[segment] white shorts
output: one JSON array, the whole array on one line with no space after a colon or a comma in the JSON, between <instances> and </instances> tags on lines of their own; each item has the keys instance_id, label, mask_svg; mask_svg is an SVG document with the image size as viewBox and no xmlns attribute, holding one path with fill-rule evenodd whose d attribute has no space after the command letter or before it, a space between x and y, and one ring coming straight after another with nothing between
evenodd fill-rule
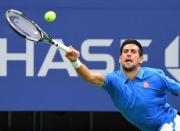
<instances>
[{"instance_id":1,"label":"white shorts","mask_svg":"<svg viewBox=\"0 0 180 131\"><path fill-rule=\"evenodd\" d=\"M165 123L160 130L161 131L180 131L180 116L178 115L174 118L173 122L169 123Z\"/></svg>"}]
</instances>

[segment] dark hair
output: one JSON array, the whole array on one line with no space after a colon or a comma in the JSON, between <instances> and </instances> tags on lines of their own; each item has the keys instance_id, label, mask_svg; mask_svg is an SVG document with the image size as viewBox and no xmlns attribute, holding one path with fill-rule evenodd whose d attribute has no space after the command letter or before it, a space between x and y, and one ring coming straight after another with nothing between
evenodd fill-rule
<instances>
[{"instance_id":1,"label":"dark hair","mask_svg":"<svg viewBox=\"0 0 180 131\"><path fill-rule=\"evenodd\" d=\"M141 45L137 40L133 40L130 39L126 40L122 43L122 44L120 48L120 56L122 54L123 48L125 45L129 44L133 44L139 47L139 55L142 56L143 54L143 50Z\"/></svg>"}]
</instances>

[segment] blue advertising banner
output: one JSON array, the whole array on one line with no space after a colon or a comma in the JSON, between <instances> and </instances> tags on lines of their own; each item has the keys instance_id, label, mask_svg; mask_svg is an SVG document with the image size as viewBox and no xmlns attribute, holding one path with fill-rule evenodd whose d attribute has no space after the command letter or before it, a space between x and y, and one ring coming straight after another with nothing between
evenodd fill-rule
<instances>
[{"instance_id":1,"label":"blue advertising banner","mask_svg":"<svg viewBox=\"0 0 180 131\"><path fill-rule=\"evenodd\" d=\"M61 50L47 44L33 44L33 42L26 40L16 34L8 25L5 19L5 13L7 9L15 9L24 13L32 19L46 32L55 39L62 42L67 45L71 45L81 52L80 60L88 66L92 71L96 71L104 73L111 72L119 69L120 66L118 61L119 57L119 48L122 41L129 38L136 39L142 43L144 50L144 62L143 66L148 66L161 69L171 78L180 81L180 64L179 60L180 40L180 1L177 0L173 1L162 0L156 1L145 1L141 0L137 1L124 0L93 0L89 1L79 0L74 1L60 0L19 0L17 1L7 0L0 4L0 86L0 111L60 111L117 111L107 93L102 89L95 87L84 81L79 77ZM44 20L44 13L50 10L56 11L57 18L54 22L49 23ZM180 111L180 98L168 93L168 102Z\"/></svg>"}]
</instances>

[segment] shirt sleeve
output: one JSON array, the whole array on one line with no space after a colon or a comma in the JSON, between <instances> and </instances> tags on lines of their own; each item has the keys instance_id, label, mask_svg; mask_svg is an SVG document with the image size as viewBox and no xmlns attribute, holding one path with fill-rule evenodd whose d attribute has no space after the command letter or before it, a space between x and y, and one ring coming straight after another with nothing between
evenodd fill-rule
<instances>
[{"instance_id":1,"label":"shirt sleeve","mask_svg":"<svg viewBox=\"0 0 180 131\"><path fill-rule=\"evenodd\" d=\"M161 77L168 91L169 90L172 94L177 95L178 95L180 91L180 83L170 78L163 73L161 73Z\"/></svg>"},{"instance_id":2,"label":"shirt sleeve","mask_svg":"<svg viewBox=\"0 0 180 131\"><path fill-rule=\"evenodd\" d=\"M111 79L110 81L111 77L111 73L107 73L105 74L104 85L103 86L106 91L107 89L107 88L111 86Z\"/></svg>"},{"instance_id":3,"label":"shirt sleeve","mask_svg":"<svg viewBox=\"0 0 180 131\"><path fill-rule=\"evenodd\" d=\"M107 91L110 95L112 98L115 94L116 90L114 86L112 86L113 80L114 79L113 75L114 77L113 73L107 73L106 75L105 73L104 85L103 86L105 91Z\"/></svg>"}]
</instances>

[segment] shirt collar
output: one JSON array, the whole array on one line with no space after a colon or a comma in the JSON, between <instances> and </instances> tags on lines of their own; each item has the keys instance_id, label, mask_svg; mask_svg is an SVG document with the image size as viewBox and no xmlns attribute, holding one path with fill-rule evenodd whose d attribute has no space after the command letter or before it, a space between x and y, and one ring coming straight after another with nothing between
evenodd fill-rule
<instances>
[{"instance_id":1,"label":"shirt collar","mask_svg":"<svg viewBox=\"0 0 180 131\"><path fill-rule=\"evenodd\" d=\"M144 74L144 71L141 67L137 75L136 76L137 78L142 79Z\"/></svg>"},{"instance_id":2,"label":"shirt collar","mask_svg":"<svg viewBox=\"0 0 180 131\"><path fill-rule=\"evenodd\" d=\"M141 67L137 75L136 74L136 78L142 79L144 74L144 71ZM128 77L124 74L122 70L120 70L120 72L122 79L123 83L126 83L128 79Z\"/></svg>"}]
</instances>

